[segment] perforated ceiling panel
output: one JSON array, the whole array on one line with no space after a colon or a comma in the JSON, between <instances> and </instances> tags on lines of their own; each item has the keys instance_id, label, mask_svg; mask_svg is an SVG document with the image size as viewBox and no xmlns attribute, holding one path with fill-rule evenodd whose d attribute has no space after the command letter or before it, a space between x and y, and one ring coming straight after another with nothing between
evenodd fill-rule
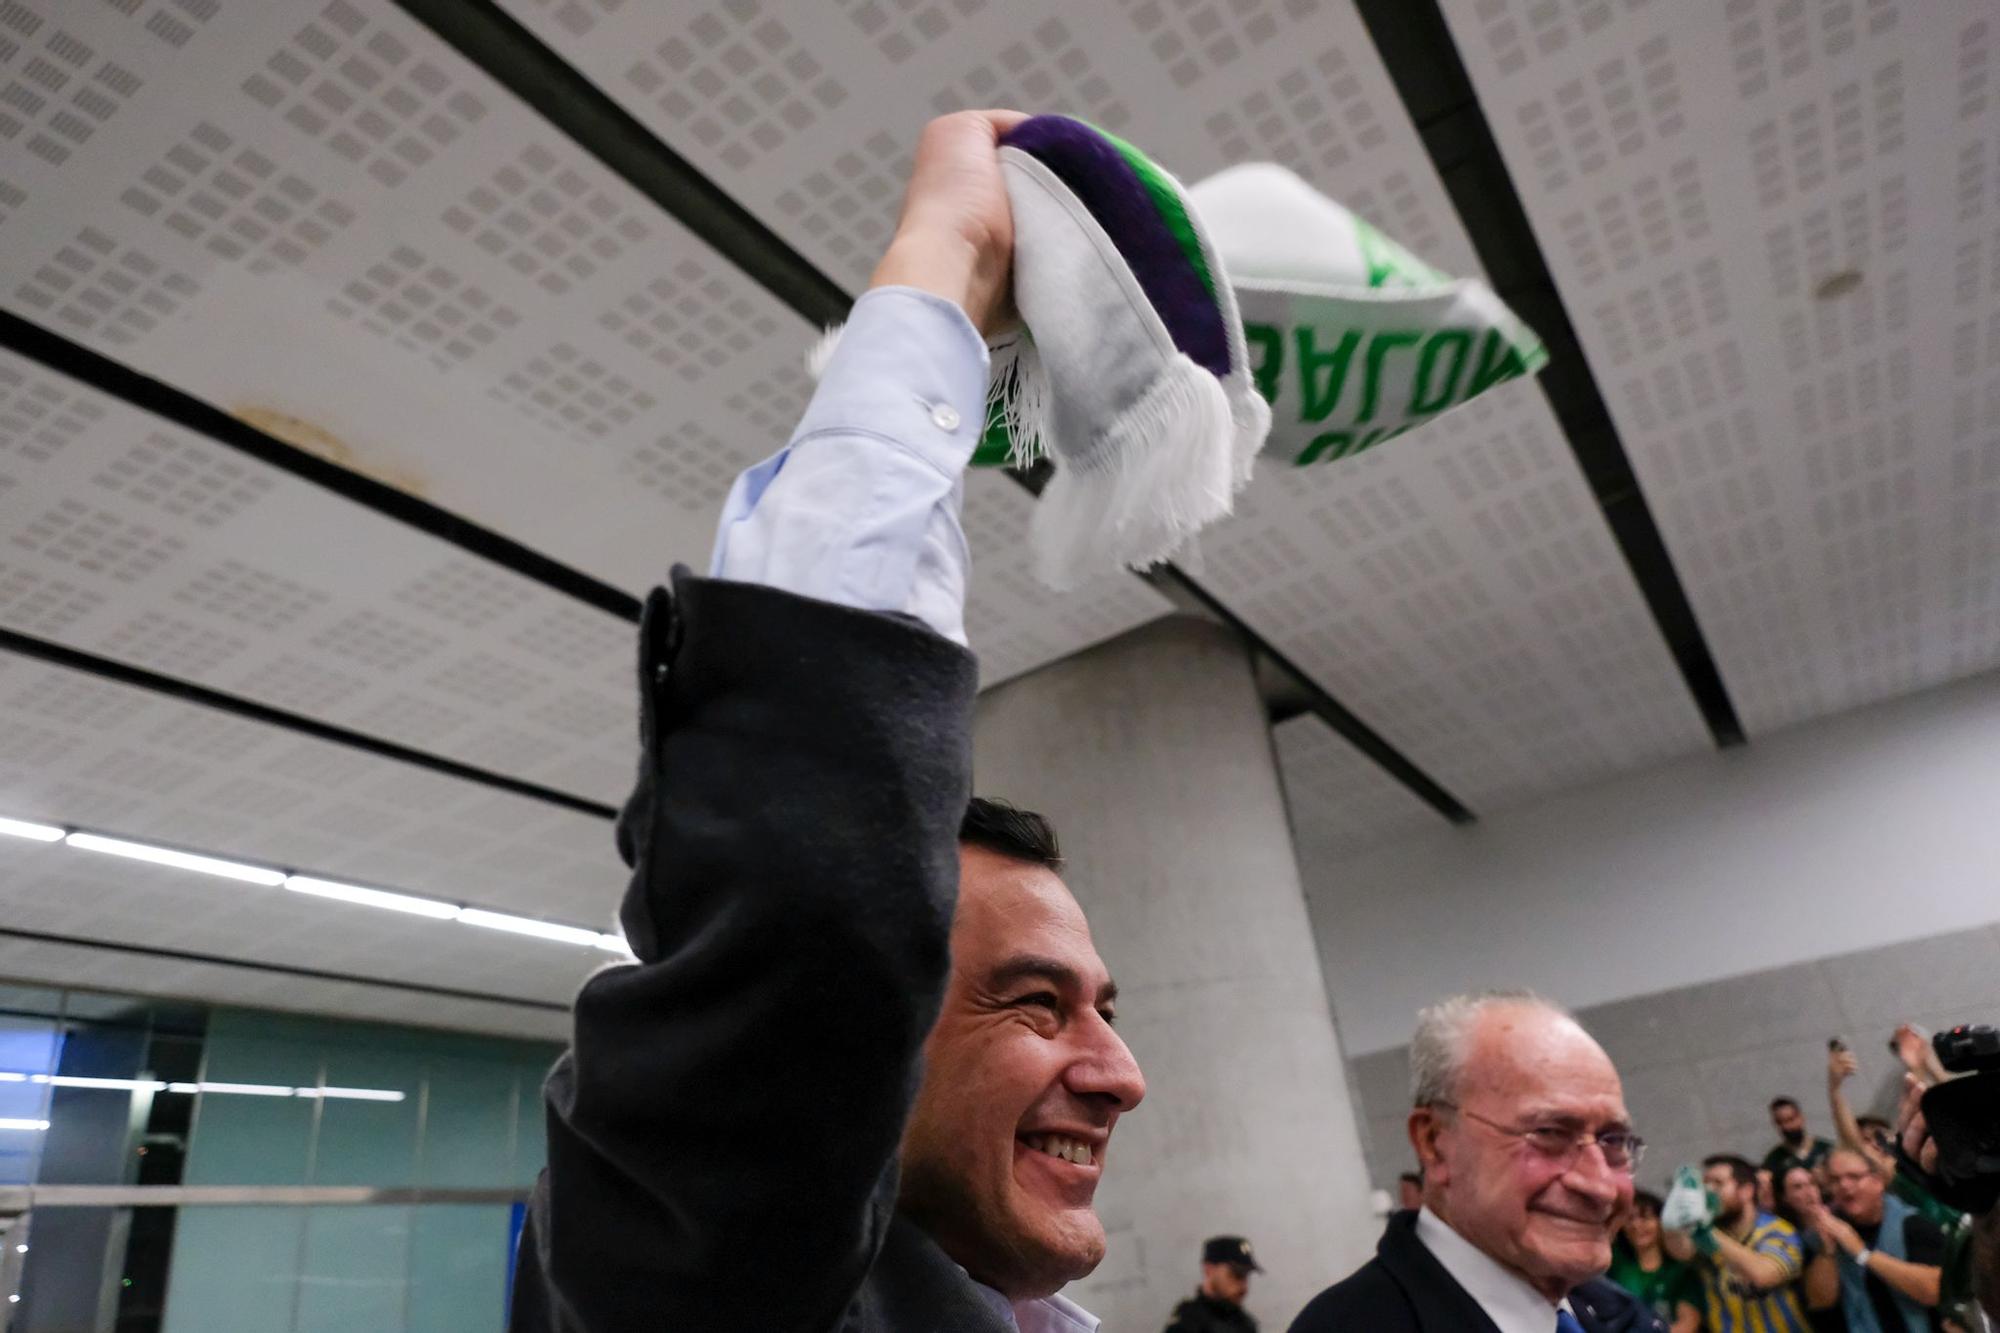
<instances>
[{"instance_id":1,"label":"perforated ceiling panel","mask_svg":"<svg viewBox=\"0 0 2000 1333\"><path fill-rule=\"evenodd\" d=\"M720 501L736 472L781 445L810 392L800 361L813 330L385 0L281 0L253 5L104 4L8 3L3 137L27 146L0 162L0 301L54 330L223 407L294 444L438 503L629 590L657 583L674 561L705 562ZM454 701L402 706L396 721L441 733L534 693L545 667L488 649L443 662L467 626L437 619L436 605L462 605L451 586L488 577L462 566L402 600L380 601L336 638L351 650L319 664L328 700L374 672L419 676ZM101 496L25 516L38 553L116 549L118 572L140 578L166 566L195 530L271 513L269 474L205 463L173 502L156 498L144 533L110 522ZM1073 600L1021 599L1006 580L981 580L972 613L989 626L1033 626L1032 640L988 643L988 682L1068 652L1162 612L1166 604L1134 580L1110 578ZM134 457L90 459L111 477L186 467L187 445L143 447L144 437L120 444ZM967 523L975 555L1010 561L1013 523ZM560 660L580 629L554 621L527 634ZM529 748L520 735L493 735L484 749L496 765ZM186 653L233 658L228 637L205 646L183 636ZM261 547L228 550L247 571L268 572Z\"/></svg>"},{"instance_id":2,"label":"perforated ceiling panel","mask_svg":"<svg viewBox=\"0 0 2000 1333\"><path fill-rule=\"evenodd\" d=\"M735 0L661 8L580 0L504 0L508 9L841 283L862 283L892 224L917 127L932 114L969 105L1008 105L1080 115L1141 144L1189 180L1243 159L1282 161L1443 268L1477 271L1470 245L1352 6L1317 0L1252 5L1131 0L1084 15L1073 5L965 0L857 0L808 8ZM1517 385L1374 454L1308 473L1267 467L1245 499L1242 516L1202 539L1201 578L1244 618L1460 799L1480 811L1709 744L1704 728L1538 389Z\"/></svg>"},{"instance_id":3,"label":"perforated ceiling panel","mask_svg":"<svg viewBox=\"0 0 2000 1333\"><path fill-rule=\"evenodd\" d=\"M278 889L241 884L173 869L95 856L63 846L6 839L0 846L0 889L9 929L94 939L396 980L565 1005L586 976L610 957L599 951L312 898Z\"/></svg>"},{"instance_id":4,"label":"perforated ceiling panel","mask_svg":"<svg viewBox=\"0 0 2000 1333\"><path fill-rule=\"evenodd\" d=\"M188 704L70 670L0 654L0 815L74 825L508 911L609 928L627 876L613 848L610 822ZM336 908L372 929L409 925L394 914L298 899L290 904L297 920ZM82 926L98 911L87 894L48 904ZM217 914L207 925L226 930L236 888L225 885L208 896ZM399 955L419 968L423 959L405 947ZM565 949L521 940L521 949ZM21 927L23 918L8 910L4 922ZM193 917L174 928L202 927Z\"/></svg>"},{"instance_id":5,"label":"perforated ceiling panel","mask_svg":"<svg viewBox=\"0 0 2000 1333\"><path fill-rule=\"evenodd\" d=\"M0 352L0 477L12 487L0 500L0 625L456 759L614 804L629 787L636 762L635 630L633 625L23 360Z\"/></svg>"},{"instance_id":6,"label":"perforated ceiling panel","mask_svg":"<svg viewBox=\"0 0 2000 1333\"><path fill-rule=\"evenodd\" d=\"M1446 0L1448 18L1603 390L1741 716L1753 732L1936 683L2000 663L2000 196L2000 102L1994 82L2000 15L1980 0L1822 4L1753 0L1713 4Z\"/></svg>"}]
</instances>

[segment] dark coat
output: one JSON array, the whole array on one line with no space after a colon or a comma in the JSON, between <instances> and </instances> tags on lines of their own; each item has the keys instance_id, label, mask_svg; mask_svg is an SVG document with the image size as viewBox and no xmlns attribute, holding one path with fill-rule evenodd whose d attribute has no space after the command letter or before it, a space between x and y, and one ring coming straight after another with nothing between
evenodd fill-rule
<instances>
[{"instance_id":1,"label":"dark coat","mask_svg":"<svg viewBox=\"0 0 2000 1333\"><path fill-rule=\"evenodd\" d=\"M918 1083L921 1046L942 1001L958 872L956 833L971 789L970 726L977 673L970 653L915 622L677 571L674 594L654 593L641 628L641 768L618 825L618 847L633 872L620 917L638 964L610 967L588 980L575 1001L574 1039L545 1084L548 1164L535 1189L520 1249L510 1325L516 1333L887 1333L952 1329L994 1333L1006 1327L967 1277L923 1233L895 1216L897 1144Z\"/></svg>"},{"instance_id":2,"label":"dark coat","mask_svg":"<svg viewBox=\"0 0 2000 1333\"><path fill-rule=\"evenodd\" d=\"M1199 1292L1192 1298L1182 1302L1175 1309L1172 1321L1163 1333L1257 1333L1257 1323L1244 1308L1232 1302L1219 1300Z\"/></svg>"},{"instance_id":3,"label":"dark coat","mask_svg":"<svg viewBox=\"0 0 2000 1333\"><path fill-rule=\"evenodd\" d=\"M1496 1326L1415 1234L1416 1211L1395 1213L1378 1245L1377 1257L1309 1303L1292 1324L1289 1333L1497 1333ZM1578 1287L1570 1296L1572 1308L1587 1333L1667 1333L1667 1326L1635 1298L1601 1278ZM1549 1329L1554 1333L1556 1316L1551 1311Z\"/></svg>"}]
</instances>

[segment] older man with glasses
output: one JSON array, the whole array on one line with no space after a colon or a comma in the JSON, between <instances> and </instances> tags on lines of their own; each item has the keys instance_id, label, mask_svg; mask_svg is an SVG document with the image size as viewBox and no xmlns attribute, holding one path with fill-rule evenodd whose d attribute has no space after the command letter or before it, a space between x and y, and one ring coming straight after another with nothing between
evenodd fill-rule
<instances>
[{"instance_id":1,"label":"older man with glasses","mask_svg":"<svg viewBox=\"0 0 2000 1333\"><path fill-rule=\"evenodd\" d=\"M1296 1333L1666 1333L1656 1314L1602 1277L1611 1263L1611 1241L1634 1203L1633 1173L1644 1147L1629 1123L1618 1074L1600 1045L1559 1007L1527 992L1454 997L1422 1011L1411 1049L1414 1096L1407 1130L1423 1172L1423 1208L1394 1215L1372 1261L1310 1303L1290 1328Z\"/></svg>"}]
</instances>

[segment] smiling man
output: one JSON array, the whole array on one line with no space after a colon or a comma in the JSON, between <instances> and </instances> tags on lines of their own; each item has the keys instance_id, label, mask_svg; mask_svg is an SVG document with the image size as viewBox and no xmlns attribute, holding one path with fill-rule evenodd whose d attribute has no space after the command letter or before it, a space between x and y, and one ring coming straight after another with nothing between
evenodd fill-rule
<instances>
[{"instance_id":1,"label":"smiling man","mask_svg":"<svg viewBox=\"0 0 2000 1333\"><path fill-rule=\"evenodd\" d=\"M1033 1315L1048 1329L1091 1328L1096 1322L1054 1295L1064 1284L1091 1273L1103 1257L1106 1236L1093 1204L1115 1123L1144 1096L1141 1071L1112 1025L1116 988L1094 947L1085 917L1058 875L1063 863L1054 830L1043 817L996 802L975 799L960 829L960 902L951 935L952 968L940 1014L924 1046L924 1075L902 1143L899 1210L995 1298L995 1306L1040 1302Z\"/></svg>"},{"instance_id":2,"label":"smiling man","mask_svg":"<svg viewBox=\"0 0 2000 1333\"><path fill-rule=\"evenodd\" d=\"M1057 1293L1100 1262L1106 1238L1092 1206L1116 1120L1144 1095L1138 1067L1111 1026L1114 989L1067 888L1053 831L1040 817L969 797L976 666L966 644L963 473L985 422L986 334L1007 319L1012 232L996 142L1018 113L967 112L935 120L921 135L898 229L786 449L741 475L726 502L707 579L681 571L649 600L641 633L641 763L617 833L632 875L620 917L637 961L592 976L575 999L573 1042L545 1084L548 1155L520 1243L511 1320L515 1333L1092 1333L1098 1322Z\"/></svg>"},{"instance_id":3,"label":"smiling man","mask_svg":"<svg viewBox=\"0 0 2000 1333\"><path fill-rule=\"evenodd\" d=\"M1291 1326L1294 1333L1662 1333L1666 1326L1638 1301L1602 1278L1611 1261L1611 1240L1633 1206L1633 1171L1644 1144L1632 1133L1617 1072L1600 1046L1563 1010L1526 992L1450 998L1423 1011L1410 1048L1414 1089L1408 1132L1424 1174L1423 1208L1393 1215L1373 1261L1311 1302Z\"/></svg>"}]
</instances>

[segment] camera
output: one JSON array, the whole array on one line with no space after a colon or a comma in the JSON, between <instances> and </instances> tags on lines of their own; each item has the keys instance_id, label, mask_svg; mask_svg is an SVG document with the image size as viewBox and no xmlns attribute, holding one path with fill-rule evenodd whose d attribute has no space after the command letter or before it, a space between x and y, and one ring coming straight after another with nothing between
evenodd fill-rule
<instances>
[{"instance_id":1,"label":"camera","mask_svg":"<svg viewBox=\"0 0 2000 1333\"><path fill-rule=\"evenodd\" d=\"M1989 1025L1961 1025L1935 1034L1932 1040L1934 1051L1944 1069L1954 1073L1968 1073L2000 1071L2000 1031Z\"/></svg>"},{"instance_id":2,"label":"camera","mask_svg":"<svg viewBox=\"0 0 2000 1333\"><path fill-rule=\"evenodd\" d=\"M1949 1205L1975 1215L1990 1210L2000 1198L2000 1032L1990 1025L1960 1025L1933 1035L1933 1049L1945 1070L1963 1075L1931 1087L1923 1096L1922 1107L1931 1139L1939 1151L1933 1193Z\"/></svg>"}]
</instances>

